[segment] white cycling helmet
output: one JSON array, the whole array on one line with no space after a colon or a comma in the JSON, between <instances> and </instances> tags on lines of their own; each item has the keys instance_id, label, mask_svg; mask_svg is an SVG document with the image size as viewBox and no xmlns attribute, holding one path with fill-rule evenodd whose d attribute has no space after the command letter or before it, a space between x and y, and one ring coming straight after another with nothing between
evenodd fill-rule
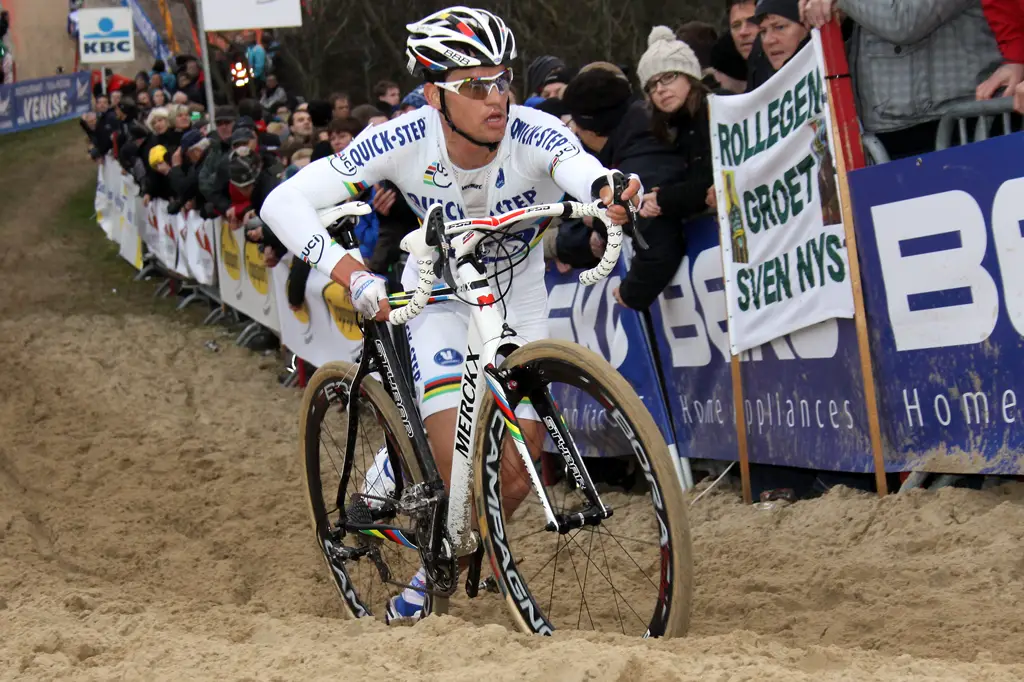
<instances>
[{"instance_id":1,"label":"white cycling helmet","mask_svg":"<svg viewBox=\"0 0 1024 682\"><path fill-rule=\"evenodd\" d=\"M511 31L500 18L485 10L456 6L439 11L419 21L405 26L410 34L407 40L407 68L412 75L424 74L429 78L432 74L439 76L450 70L483 66L501 66L516 57L515 39Z\"/></svg>"}]
</instances>

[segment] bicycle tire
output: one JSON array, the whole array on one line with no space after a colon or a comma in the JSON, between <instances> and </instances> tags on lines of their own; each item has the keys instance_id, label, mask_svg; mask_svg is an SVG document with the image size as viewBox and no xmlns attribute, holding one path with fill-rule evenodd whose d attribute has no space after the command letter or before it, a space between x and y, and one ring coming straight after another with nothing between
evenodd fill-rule
<instances>
[{"instance_id":1,"label":"bicycle tire","mask_svg":"<svg viewBox=\"0 0 1024 682\"><path fill-rule=\"evenodd\" d=\"M324 411L332 404L326 388L340 382L349 388L358 368L351 363L337 361L328 363L318 369L310 379L303 393L300 421L300 447L307 501L318 548L345 606L347 616L358 618L373 615L372 610L360 598L347 571L334 565L327 555L324 540L329 520L320 484L320 447L319 429ZM405 458L414 451L396 406L381 384L367 375L360 384L360 394L369 401L377 415L377 420L402 462L401 470L406 472L409 479L407 485L421 482L421 472ZM423 613L447 613L448 598L427 597ZM335 387L333 395L339 395Z\"/></svg>"},{"instance_id":2,"label":"bicycle tire","mask_svg":"<svg viewBox=\"0 0 1024 682\"><path fill-rule=\"evenodd\" d=\"M502 368L516 367L531 363L554 367L559 365L581 373L616 406L636 438L631 444L635 452L638 442L649 466L643 472L649 486L659 494L651 497L660 532L661 577L656 605L645 636L675 637L686 635L689 625L693 585L692 547L687 511L681 486L667 446L651 415L625 379L600 356L579 345L559 340L545 340L527 344L511 353L502 364ZM506 448L494 444L504 433L504 419L489 391L481 410L475 447L474 497L480 533L490 557L492 568L514 623L524 633L549 634L556 627L542 610L519 568L506 536L506 523L501 510L503 502L500 485L501 459ZM657 500L661 501L662 509L657 509Z\"/></svg>"}]
</instances>

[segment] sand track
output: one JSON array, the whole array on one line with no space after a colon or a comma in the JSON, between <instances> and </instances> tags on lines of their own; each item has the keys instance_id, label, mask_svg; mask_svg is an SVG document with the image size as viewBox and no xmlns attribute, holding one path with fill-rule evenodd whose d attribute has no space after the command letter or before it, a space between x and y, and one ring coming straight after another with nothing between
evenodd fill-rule
<instances>
[{"instance_id":1,"label":"sand track","mask_svg":"<svg viewBox=\"0 0 1024 682\"><path fill-rule=\"evenodd\" d=\"M14 201L0 213L0 238L7 248L0 280L0 377L0 679L290 680L294 679L559 680L1023 680L1024 622L1020 614L1024 595L1024 486L1016 484L982 492L957 490L877 498L844 490L773 513L743 507L731 491L711 493L692 509L697 574L692 636L682 640L647 642L608 635L561 633L547 640L505 631L503 604L493 596L453 603L453 617L431 618L412 628L388 629L377 623L344 620L309 531L296 444L298 393L276 384L277 361L236 348L226 337L149 301L150 284L110 284L126 266L104 251L101 230L69 221L61 200L89 184L95 172L79 150L79 132L70 124L49 132L51 148L69 150L54 168L51 154L25 158L17 173L1 179ZM203 347L211 338L220 342L220 353Z\"/></svg>"}]
</instances>

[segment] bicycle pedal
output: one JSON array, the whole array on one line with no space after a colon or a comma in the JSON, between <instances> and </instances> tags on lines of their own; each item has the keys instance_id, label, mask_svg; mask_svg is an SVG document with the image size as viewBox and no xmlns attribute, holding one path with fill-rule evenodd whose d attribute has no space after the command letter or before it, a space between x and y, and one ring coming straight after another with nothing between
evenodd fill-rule
<instances>
[{"instance_id":1,"label":"bicycle pedal","mask_svg":"<svg viewBox=\"0 0 1024 682\"><path fill-rule=\"evenodd\" d=\"M500 594L500 589L496 579L492 576L489 577L479 582L479 590L494 594Z\"/></svg>"}]
</instances>

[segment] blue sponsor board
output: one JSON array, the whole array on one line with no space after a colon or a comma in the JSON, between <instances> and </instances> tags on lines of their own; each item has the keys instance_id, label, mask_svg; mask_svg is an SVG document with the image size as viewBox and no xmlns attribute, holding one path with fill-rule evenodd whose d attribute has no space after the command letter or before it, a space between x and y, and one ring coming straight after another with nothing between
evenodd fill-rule
<instances>
[{"instance_id":1,"label":"blue sponsor board","mask_svg":"<svg viewBox=\"0 0 1024 682\"><path fill-rule=\"evenodd\" d=\"M650 345L639 314L616 304L613 293L626 271L620 261L612 275L590 287L584 287L578 283L579 270L563 276L552 268L545 277L549 293L549 324L552 337L577 342L605 358L627 380L653 416L667 443L673 444L674 438L659 383ZM573 437L584 456L630 453L629 443L619 436L618 427L609 423L605 409L587 395L563 384L554 384L552 394L568 424Z\"/></svg>"},{"instance_id":2,"label":"blue sponsor board","mask_svg":"<svg viewBox=\"0 0 1024 682\"><path fill-rule=\"evenodd\" d=\"M131 8L135 29L155 59L166 61L169 69L173 55L153 23L149 18L137 0L121 0L122 6Z\"/></svg>"},{"instance_id":3,"label":"blue sponsor board","mask_svg":"<svg viewBox=\"0 0 1024 682\"><path fill-rule=\"evenodd\" d=\"M1024 437L1021 408L1024 385L1024 198L1024 134L1016 134L854 171L849 175L872 348L889 470L924 470L960 473L1020 474Z\"/></svg>"},{"instance_id":4,"label":"blue sponsor board","mask_svg":"<svg viewBox=\"0 0 1024 682\"><path fill-rule=\"evenodd\" d=\"M786 336L740 355L748 449L750 462L852 472L871 472L873 467L854 327L852 320L831 320ZM655 340L658 344L668 403L682 457L735 460L738 456L722 265L717 222L712 216L686 223L687 253L673 281L652 308Z\"/></svg>"},{"instance_id":5,"label":"blue sponsor board","mask_svg":"<svg viewBox=\"0 0 1024 682\"><path fill-rule=\"evenodd\" d=\"M71 74L19 82L0 86L0 134L20 131L56 123L78 117L91 109L91 90L90 75L87 71Z\"/></svg>"}]
</instances>

